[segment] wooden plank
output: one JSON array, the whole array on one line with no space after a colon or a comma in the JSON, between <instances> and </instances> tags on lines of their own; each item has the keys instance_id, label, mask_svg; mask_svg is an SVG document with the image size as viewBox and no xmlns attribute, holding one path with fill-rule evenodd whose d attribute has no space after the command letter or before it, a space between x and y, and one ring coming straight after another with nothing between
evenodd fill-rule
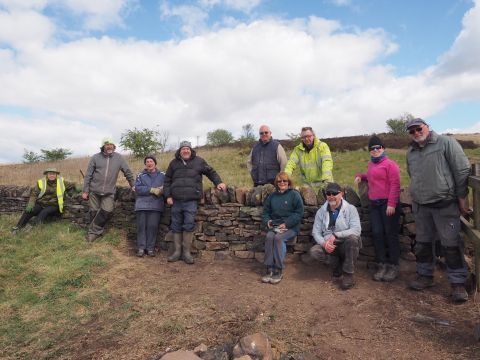
<instances>
[{"instance_id":1,"label":"wooden plank","mask_svg":"<svg viewBox=\"0 0 480 360\"><path fill-rule=\"evenodd\" d=\"M474 262L475 266L476 288L476 292L480 291L480 231L474 228L474 226L461 216L462 229L470 240L474 243Z\"/></svg>"}]
</instances>

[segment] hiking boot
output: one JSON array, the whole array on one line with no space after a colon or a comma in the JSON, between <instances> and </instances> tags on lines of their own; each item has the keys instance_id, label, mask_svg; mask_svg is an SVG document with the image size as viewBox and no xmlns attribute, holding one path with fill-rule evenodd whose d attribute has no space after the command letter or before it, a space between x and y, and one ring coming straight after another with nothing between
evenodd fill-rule
<instances>
[{"instance_id":1,"label":"hiking boot","mask_svg":"<svg viewBox=\"0 0 480 360\"><path fill-rule=\"evenodd\" d=\"M16 226L11 229L11 234L14 235L19 231L19 227Z\"/></svg>"},{"instance_id":2,"label":"hiking boot","mask_svg":"<svg viewBox=\"0 0 480 360\"><path fill-rule=\"evenodd\" d=\"M337 265L333 267L332 274L333 278L338 279L343 276L342 275L343 271L342 270L342 265L343 264L339 263Z\"/></svg>"},{"instance_id":3,"label":"hiking boot","mask_svg":"<svg viewBox=\"0 0 480 360\"><path fill-rule=\"evenodd\" d=\"M271 280L273 276L273 269L269 267L268 266L266 273L261 279L261 280L263 283L267 283L271 282Z\"/></svg>"},{"instance_id":4,"label":"hiking boot","mask_svg":"<svg viewBox=\"0 0 480 360\"><path fill-rule=\"evenodd\" d=\"M387 271L387 267L386 264L382 263L378 263L380 264L377 264L377 270L373 276L373 280L378 281L382 281Z\"/></svg>"},{"instance_id":5,"label":"hiking boot","mask_svg":"<svg viewBox=\"0 0 480 360\"><path fill-rule=\"evenodd\" d=\"M144 250L142 249L138 249L136 253L136 256L139 257L143 257L144 255Z\"/></svg>"},{"instance_id":6,"label":"hiking boot","mask_svg":"<svg viewBox=\"0 0 480 360\"><path fill-rule=\"evenodd\" d=\"M154 250L148 250L147 253L148 256L151 257L155 257L156 255Z\"/></svg>"},{"instance_id":7,"label":"hiking boot","mask_svg":"<svg viewBox=\"0 0 480 360\"><path fill-rule=\"evenodd\" d=\"M391 282L395 280L398 277L399 273L399 265L388 264L386 272L383 277L382 280L386 282Z\"/></svg>"},{"instance_id":8,"label":"hiking boot","mask_svg":"<svg viewBox=\"0 0 480 360\"><path fill-rule=\"evenodd\" d=\"M272 277L271 278L270 283L273 284L277 284L281 281L283 277L283 273L282 269L278 269L276 270L275 270Z\"/></svg>"},{"instance_id":9,"label":"hiking boot","mask_svg":"<svg viewBox=\"0 0 480 360\"><path fill-rule=\"evenodd\" d=\"M434 284L433 280L433 276L429 276L417 275L416 279L411 282L410 281L409 287L414 290L420 291L433 286Z\"/></svg>"},{"instance_id":10,"label":"hiking boot","mask_svg":"<svg viewBox=\"0 0 480 360\"><path fill-rule=\"evenodd\" d=\"M462 303L467 301L468 299L468 295L466 291L465 286L464 284L452 284L452 292L451 297L452 295L452 301L455 303Z\"/></svg>"},{"instance_id":11,"label":"hiking boot","mask_svg":"<svg viewBox=\"0 0 480 360\"><path fill-rule=\"evenodd\" d=\"M341 285L341 289L343 290L347 290L353 287L355 283L353 274L345 273L344 271Z\"/></svg>"},{"instance_id":12,"label":"hiking boot","mask_svg":"<svg viewBox=\"0 0 480 360\"><path fill-rule=\"evenodd\" d=\"M194 263L194 259L192 255L191 254L191 248L193 240L193 232L183 232L183 240L182 244L183 250L183 259L186 264L192 264Z\"/></svg>"},{"instance_id":13,"label":"hiking boot","mask_svg":"<svg viewBox=\"0 0 480 360\"><path fill-rule=\"evenodd\" d=\"M86 237L86 241L89 243L93 243L99 236L100 235L92 234L87 234Z\"/></svg>"},{"instance_id":14,"label":"hiking boot","mask_svg":"<svg viewBox=\"0 0 480 360\"><path fill-rule=\"evenodd\" d=\"M167 259L168 262L174 262L179 260L181 256L182 242L182 233L173 233L173 237L174 251Z\"/></svg>"}]
</instances>

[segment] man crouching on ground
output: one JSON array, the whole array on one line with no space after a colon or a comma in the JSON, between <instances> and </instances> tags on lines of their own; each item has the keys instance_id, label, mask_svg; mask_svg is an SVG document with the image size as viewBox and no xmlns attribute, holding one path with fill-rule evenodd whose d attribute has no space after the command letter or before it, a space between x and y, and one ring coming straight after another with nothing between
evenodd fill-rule
<instances>
[{"instance_id":1,"label":"man crouching on ground","mask_svg":"<svg viewBox=\"0 0 480 360\"><path fill-rule=\"evenodd\" d=\"M334 280L341 280L340 288L344 290L350 289L355 284L354 279L355 265L361 244L361 228L359 216L356 208L343 199L344 194L340 186L336 183L328 183L325 189L327 202L316 212L312 234L317 244L310 249L310 255L315 259L325 258L326 254L330 254L330 263L332 267Z\"/></svg>"},{"instance_id":2,"label":"man crouching on ground","mask_svg":"<svg viewBox=\"0 0 480 360\"><path fill-rule=\"evenodd\" d=\"M191 247L193 239L193 233L195 225L195 217L197 210L198 202L201 198L203 193L202 175L206 175L214 184L218 190L226 191L226 186L217 173L204 159L196 155L196 151L192 149L190 141L182 141L179 148L175 154L175 158L170 163L166 172L164 186L164 195L167 199L167 204L171 205L171 229L173 233L174 249L173 254L166 259L170 262L179 260L182 254L184 262L188 264L193 264L194 260L191 254Z\"/></svg>"}]
</instances>

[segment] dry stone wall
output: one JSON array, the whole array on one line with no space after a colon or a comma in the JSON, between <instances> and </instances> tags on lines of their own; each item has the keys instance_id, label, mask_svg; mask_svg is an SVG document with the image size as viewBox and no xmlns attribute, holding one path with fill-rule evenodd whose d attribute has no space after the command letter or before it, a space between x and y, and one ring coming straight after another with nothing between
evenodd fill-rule
<instances>
[{"instance_id":1,"label":"dry stone wall","mask_svg":"<svg viewBox=\"0 0 480 360\"><path fill-rule=\"evenodd\" d=\"M207 190L197 212L194 246L199 255L211 258L225 256L230 253L241 258L262 258L264 247L264 232L261 224L262 204L264 200L274 189L271 185L251 189L229 187L227 192L220 192L214 189ZM316 212L325 200L321 193L315 194L309 187L300 187L299 191L304 199L305 210L298 237L288 243L288 251L297 254L305 253L313 244L311 233ZM358 194L350 187L346 188L346 200L357 207L361 219L363 247L360 251L360 260L374 261L374 251L371 234L366 183L361 183ZM134 207L135 197L129 188L117 188L114 214L109 225L126 230L133 247L136 229ZM403 205L402 225L400 235L402 258L409 260L415 260L411 251L415 232L415 225L410 207L411 201L407 190L402 190L401 201ZM15 186L0 186L0 213L21 213L25 208L31 188ZM87 225L88 202L82 200L80 193L66 198L63 218L82 226ZM162 217L156 245L163 250L167 250L171 242L171 234L169 234L170 210L168 206Z\"/></svg>"}]
</instances>

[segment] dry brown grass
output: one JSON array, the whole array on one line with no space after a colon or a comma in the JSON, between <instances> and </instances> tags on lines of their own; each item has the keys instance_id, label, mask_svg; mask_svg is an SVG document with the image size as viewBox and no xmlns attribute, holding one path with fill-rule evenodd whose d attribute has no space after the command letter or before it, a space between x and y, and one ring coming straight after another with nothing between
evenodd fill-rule
<instances>
[{"instance_id":1,"label":"dry brown grass","mask_svg":"<svg viewBox=\"0 0 480 360\"><path fill-rule=\"evenodd\" d=\"M9 185L28 186L32 186L37 179L42 176L44 169L55 166L66 180L75 182L80 184L84 182L81 172L85 173L87 168L90 157L83 158L71 158L55 162L43 162L31 164L22 164L0 165L0 184ZM227 148L213 148L211 149L202 149L198 150L198 155L204 158L219 174L224 182L228 184L243 185L251 185L251 179L246 167L246 163L249 149ZM174 152L168 152L156 155L157 161L157 167L162 171L166 171L169 163L174 158ZM132 156L124 156L134 174L134 176L144 169L143 159L139 159ZM127 186L128 183L121 173L116 184L120 186ZM206 187L211 187L211 183L205 178L204 183Z\"/></svg>"}]
</instances>

